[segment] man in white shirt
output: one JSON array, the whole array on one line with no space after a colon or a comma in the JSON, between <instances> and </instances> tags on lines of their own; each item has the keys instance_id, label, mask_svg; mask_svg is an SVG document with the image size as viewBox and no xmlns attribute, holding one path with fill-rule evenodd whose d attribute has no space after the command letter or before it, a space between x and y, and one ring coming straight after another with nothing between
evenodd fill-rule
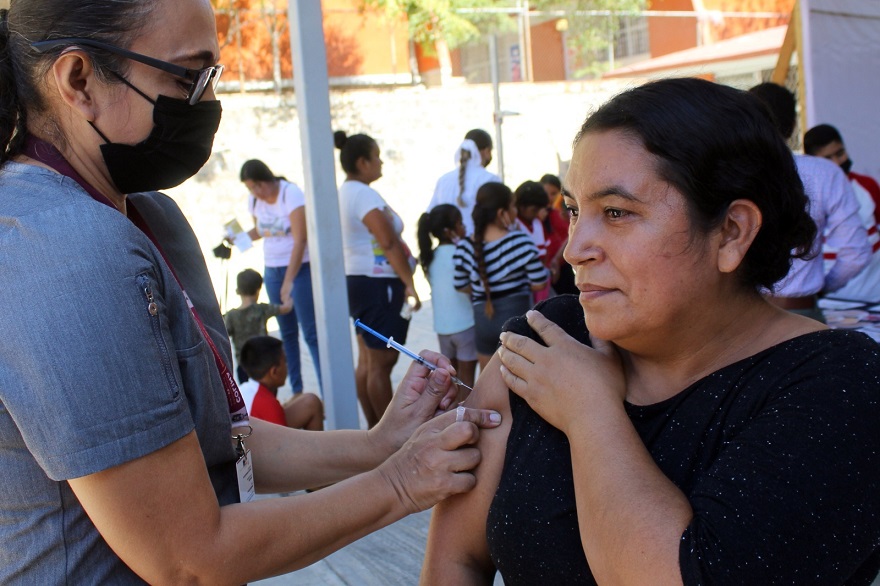
<instances>
[{"instance_id":1,"label":"man in white shirt","mask_svg":"<svg viewBox=\"0 0 880 586\"><path fill-rule=\"evenodd\" d=\"M780 307L824 321L817 305L818 297L840 289L866 266L871 256L871 246L859 215L859 206L848 180L839 167L827 160L811 156L794 154L796 165L810 203L810 214L817 226L817 238L813 249L814 257L806 260L794 259L788 275L777 284L770 299ZM794 95L784 87L773 83L763 83L748 90L766 104L782 137L789 139L794 131L796 116L796 105ZM826 274L821 251L824 235L824 245L837 249L836 260Z\"/></svg>"}]
</instances>

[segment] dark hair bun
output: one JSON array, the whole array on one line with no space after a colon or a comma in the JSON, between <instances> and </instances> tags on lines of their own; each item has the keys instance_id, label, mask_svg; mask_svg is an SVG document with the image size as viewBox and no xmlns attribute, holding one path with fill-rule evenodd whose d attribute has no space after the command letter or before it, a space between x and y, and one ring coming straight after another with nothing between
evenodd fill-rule
<instances>
[{"instance_id":1,"label":"dark hair bun","mask_svg":"<svg viewBox=\"0 0 880 586\"><path fill-rule=\"evenodd\" d=\"M347 136L345 131L339 130L334 132L333 136L334 144L336 148L341 150L344 146L347 141Z\"/></svg>"}]
</instances>

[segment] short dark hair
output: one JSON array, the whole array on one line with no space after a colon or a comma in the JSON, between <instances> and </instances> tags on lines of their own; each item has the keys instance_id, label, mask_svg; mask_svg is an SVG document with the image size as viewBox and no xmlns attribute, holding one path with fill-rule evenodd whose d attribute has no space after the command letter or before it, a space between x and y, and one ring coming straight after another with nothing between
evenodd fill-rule
<instances>
[{"instance_id":1,"label":"short dark hair","mask_svg":"<svg viewBox=\"0 0 880 586\"><path fill-rule=\"evenodd\" d=\"M770 82L765 82L751 88L749 92L760 100L769 111L777 129L786 141L790 138L796 126L796 100L794 94L786 88L778 84Z\"/></svg>"},{"instance_id":2,"label":"short dark hair","mask_svg":"<svg viewBox=\"0 0 880 586\"><path fill-rule=\"evenodd\" d=\"M42 41L72 38L86 38L122 48L129 48L146 25L156 3L148 0L23 0L10 2L10 9L3 9L0 30L0 164L20 153L28 132L27 117L46 111L47 103L41 87L43 78L59 55L75 44L61 45L44 53L33 50L31 43ZM122 83L112 73L121 75L128 71L129 61L102 49L81 45L80 49L88 54L98 77L106 83ZM59 142L65 141L57 125L49 130L56 133L52 138Z\"/></svg>"},{"instance_id":3,"label":"short dark hair","mask_svg":"<svg viewBox=\"0 0 880 586\"><path fill-rule=\"evenodd\" d=\"M365 134L356 134L348 137L345 132L341 130L334 132L334 144L340 151L340 164L345 172L353 175L358 173L357 161L362 158L367 160L371 160L373 148L377 146L376 141L371 137Z\"/></svg>"},{"instance_id":4,"label":"short dark hair","mask_svg":"<svg viewBox=\"0 0 880 586\"><path fill-rule=\"evenodd\" d=\"M252 269L246 269L237 274L237 292L242 295L257 295L263 284L263 278L258 272Z\"/></svg>"},{"instance_id":5,"label":"short dark hair","mask_svg":"<svg viewBox=\"0 0 880 586\"><path fill-rule=\"evenodd\" d=\"M843 140L838 130L832 126L825 123L815 126L805 133L803 142L804 144L804 152L809 155L813 155L822 148L835 141L843 143Z\"/></svg>"},{"instance_id":6,"label":"short dark hair","mask_svg":"<svg viewBox=\"0 0 880 586\"><path fill-rule=\"evenodd\" d=\"M280 364L286 359L282 341L271 336L256 336L247 340L242 347L240 355L240 364L251 379L259 380L266 376L271 368Z\"/></svg>"},{"instance_id":7,"label":"short dark hair","mask_svg":"<svg viewBox=\"0 0 880 586\"><path fill-rule=\"evenodd\" d=\"M546 174L541 177L539 182L543 185L547 184L552 185L561 190L561 182L558 176L551 174Z\"/></svg>"},{"instance_id":8,"label":"short dark hair","mask_svg":"<svg viewBox=\"0 0 880 586\"><path fill-rule=\"evenodd\" d=\"M493 142L490 134L484 130L479 128L470 130L466 133L465 138L473 141L476 145L478 150L489 149L493 148Z\"/></svg>"},{"instance_id":9,"label":"short dark hair","mask_svg":"<svg viewBox=\"0 0 880 586\"><path fill-rule=\"evenodd\" d=\"M240 172L240 181L244 182L247 180L258 182L272 182L278 179L268 166L262 160L252 159L245 162L242 166Z\"/></svg>"},{"instance_id":10,"label":"short dark hair","mask_svg":"<svg viewBox=\"0 0 880 586\"><path fill-rule=\"evenodd\" d=\"M533 181L524 181L514 192L515 203L517 208L534 206L541 208L549 206L549 197L541 183Z\"/></svg>"},{"instance_id":11,"label":"short dark hair","mask_svg":"<svg viewBox=\"0 0 880 586\"><path fill-rule=\"evenodd\" d=\"M739 281L748 288L771 287L788 273L792 257L808 258L816 233L816 226L807 211L808 201L792 155L765 108L755 96L733 88L694 78L679 78L651 82L619 94L588 117L575 140L576 144L585 133L619 130L635 138L656 158L658 175L681 193L686 200L693 225L702 235L718 226L733 200L746 199L755 203L763 215L762 225L738 270Z\"/></svg>"}]
</instances>

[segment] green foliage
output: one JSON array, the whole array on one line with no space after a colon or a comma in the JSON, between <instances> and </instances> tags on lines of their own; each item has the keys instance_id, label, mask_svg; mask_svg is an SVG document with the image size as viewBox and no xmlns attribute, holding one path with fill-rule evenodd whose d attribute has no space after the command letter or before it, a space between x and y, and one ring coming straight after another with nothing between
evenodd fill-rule
<instances>
[{"instance_id":1,"label":"green foliage","mask_svg":"<svg viewBox=\"0 0 880 586\"><path fill-rule=\"evenodd\" d=\"M374 7L384 10L390 18L408 17L410 35L416 42L427 42L443 39L451 48L479 38L489 30L508 30L510 26L508 16L486 13L460 12L465 9L496 8L504 3L493 0L362 0L364 6Z\"/></svg>"},{"instance_id":2,"label":"green foliage","mask_svg":"<svg viewBox=\"0 0 880 586\"><path fill-rule=\"evenodd\" d=\"M537 10L553 10L564 11L568 26L567 33L568 48L575 54L574 66L577 77L598 75L608 67L607 50L612 45L620 27L620 19L630 14L647 9L647 0L535 0L529 4Z\"/></svg>"},{"instance_id":3,"label":"green foliage","mask_svg":"<svg viewBox=\"0 0 880 586\"><path fill-rule=\"evenodd\" d=\"M524 5L516 0L361 0L363 5L384 10L390 18L407 17L411 37L419 43L443 39L451 48L475 40L487 34L508 32L517 28L516 15L503 12L505 8L514 9ZM593 75L599 73L604 64L607 49L614 41L621 17L646 8L648 0L529 0L529 7L534 12L555 11L564 12L568 27L567 43L575 55L575 67L579 75Z\"/></svg>"}]
</instances>

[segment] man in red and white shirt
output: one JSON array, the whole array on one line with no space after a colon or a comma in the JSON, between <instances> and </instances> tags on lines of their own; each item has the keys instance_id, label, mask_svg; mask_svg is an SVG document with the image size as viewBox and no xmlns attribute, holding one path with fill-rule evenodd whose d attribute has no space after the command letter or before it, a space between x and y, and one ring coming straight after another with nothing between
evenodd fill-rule
<instances>
[{"instance_id":1,"label":"man in red and white shirt","mask_svg":"<svg viewBox=\"0 0 880 586\"><path fill-rule=\"evenodd\" d=\"M880 185L871 177L851 171L852 163L840 134L836 128L826 123L811 128L804 136L804 149L806 154L827 159L839 166L847 175L859 205L859 215L866 230L872 249L871 259L866 267L832 296L844 299L880 303L880 230ZM823 252L826 264L834 262L837 258L837 250L826 246Z\"/></svg>"}]
</instances>

